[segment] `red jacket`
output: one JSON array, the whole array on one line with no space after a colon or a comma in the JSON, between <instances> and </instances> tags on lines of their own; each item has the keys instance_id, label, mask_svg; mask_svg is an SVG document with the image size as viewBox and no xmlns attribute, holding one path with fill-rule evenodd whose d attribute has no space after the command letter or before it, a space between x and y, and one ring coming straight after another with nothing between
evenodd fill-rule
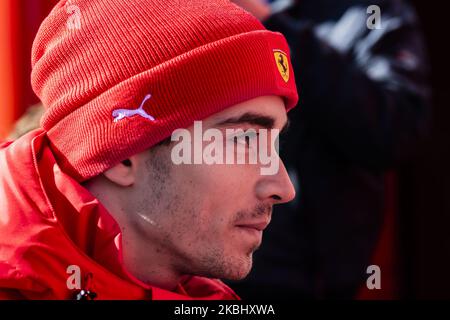
<instances>
[{"instance_id":1,"label":"red jacket","mask_svg":"<svg viewBox=\"0 0 450 320\"><path fill-rule=\"evenodd\" d=\"M126 272L121 264L121 238L120 229L111 216L95 197L68 175L61 171L53 155L45 132L38 129L13 142L0 144L0 299L73 299L82 288L95 293L99 299L240 299L233 291L220 281L187 275L180 283L174 293L144 284ZM81 288L68 289L67 283L73 272L67 267L77 265L81 273Z\"/></svg>"}]
</instances>

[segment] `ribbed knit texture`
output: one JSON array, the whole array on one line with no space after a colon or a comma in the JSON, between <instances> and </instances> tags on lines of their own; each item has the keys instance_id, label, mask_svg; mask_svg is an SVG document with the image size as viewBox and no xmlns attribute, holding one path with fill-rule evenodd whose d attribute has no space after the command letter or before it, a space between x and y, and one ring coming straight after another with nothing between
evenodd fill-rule
<instances>
[{"instance_id":1,"label":"ribbed knit texture","mask_svg":"<svg viewBox=\"0 0 450 320\"><path fill-rule=\"evenodd\" d=\"M289 49L282 34L267 31L257 19L228 1L222 0L207 1L185 0L160 1L138 0L78 0L59 2L42 24L34 42L32 56L32 87L47 109L40 125L46 130L61 168L80 181L89 179L134 154L141 152L169 136L177 128L184 127L235 104L261 95L279 95L285 99L287 109L291 108L299 101L291 68L289 80L285 83L277 68L273 50L281 50L288 54ZM145 111L155 117L155 122L136 115L114 123L112 113L115 109L137 109L147 94L153 95L144 105ZM67 9L74 5L79 8L80 28L67 28L67 22L71 16Z\"/></svg>"}]
</instances>

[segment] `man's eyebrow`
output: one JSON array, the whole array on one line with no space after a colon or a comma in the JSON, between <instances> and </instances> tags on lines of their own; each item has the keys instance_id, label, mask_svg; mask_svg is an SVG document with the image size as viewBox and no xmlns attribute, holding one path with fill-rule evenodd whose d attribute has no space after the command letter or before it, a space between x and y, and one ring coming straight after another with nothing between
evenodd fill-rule
<instances>
[{"instance_id":1,"label":"man's eyebrow","mask_svg":"<svg viewBox=\"0 0 450 320\"><path fill-rule=\"evenodd\" d=\"M260 126L267 129L272 129L276 121L273 117L265 115L255 113L247 112L240 116L226 119L219 122L215 125L222 126L232 124L239 124L246 123L254 125ZM285 132L289 126L289 119L288 119L280 132L280 134Z\"/></svg>"}]
</instances>

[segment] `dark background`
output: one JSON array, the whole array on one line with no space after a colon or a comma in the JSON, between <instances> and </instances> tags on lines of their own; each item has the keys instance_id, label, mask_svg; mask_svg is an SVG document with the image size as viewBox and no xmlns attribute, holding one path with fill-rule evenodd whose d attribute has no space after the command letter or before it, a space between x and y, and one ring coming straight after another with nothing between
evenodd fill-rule
<instances>
[{"instance_id":1,"label":"dark background","mask_svg":"<svg viewBox=\"0 0 450 320\"><path fill-rule=\"evenodd\" d=\"M402 282L401 295L406 298L443 299L450 299L450 168L450 114L449 103L450 99L449 78L449 59L450 55L448 42L450 30L450 26L446 29L446 24L450 23L444 1L422 1L416 0L412 2L416 9L421 20L426 42L428 46L432 72L431 77L433 93L433 116L431 134L426 144L425 149L418 158L401 170L400 177L400 214L399 219L400 231L400 260L402 264L399 269Z\"/></svg>"}]
</instances>

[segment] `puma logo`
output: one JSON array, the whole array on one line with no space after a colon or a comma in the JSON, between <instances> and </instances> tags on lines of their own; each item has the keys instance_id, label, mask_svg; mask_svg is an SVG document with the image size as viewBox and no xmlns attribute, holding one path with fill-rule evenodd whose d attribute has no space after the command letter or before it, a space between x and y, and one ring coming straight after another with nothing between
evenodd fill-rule
<instances>
[{"instance_id":1,"label":"puma logo","mask_svg":"<svg viewBox=\"0 0 450 320\"><path fill-rule=\"evenodd\" d=\"M150 120L154 122L155 118L148 114L143 108L145 102L151 98L151 94L147 94L149 95L146 95L139 108L137 109L117 109L113 111L112 115L114 118L114 122L117 122L125 118L128 118L137 115Z\"/></svg>"}]
</instances>

